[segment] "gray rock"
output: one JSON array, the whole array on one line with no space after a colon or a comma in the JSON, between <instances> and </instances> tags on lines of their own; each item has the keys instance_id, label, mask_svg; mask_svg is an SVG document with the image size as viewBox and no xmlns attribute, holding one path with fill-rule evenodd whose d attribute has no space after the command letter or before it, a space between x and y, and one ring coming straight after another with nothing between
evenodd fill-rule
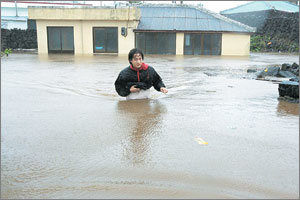
<instances>
[{"instance_id":1,"label":"gray rock","mask_svg":"<svg viewBox=\"0 0 300 200\"><path fill-rule=\"evenodd\" d=\"M258 79L259 78L263 78L267 76L277 76L280 70L280 67L274 66L272 67L270 67L266 68L262 71L257 74Z\"/></svg>"},{"instance_id":2,"label":"gray rock","mask_svg":"<svg viewBox=\"0 0 300 200\"><path fill-rule=\"evenodd\" d=\"M297 63L293 63L291 67L293 68L291 69L299 69L299 65Z\"/></svg>"},{"instance_id":3,"label":"gray rock","mask_svg":"<svg viewBox=\"0 0 300 200\"><path fill-rule=\"evenodd\" d=\"M293 73L289 71L279 71L277 75L277 77L292 78L296 77L297 76Z\"/></svg>"},{"instance_id":4,"label":"gray rock","mask_svg":"<svg viewBox=\"0 0 300 200\"><path fill-rule=\"evenodd\" d=\"M281 70L285 71L289 70L292 66L289 64L288 63L284 63L283 65L282 63Z\"/></svg>"},{"instance_id":5,"label":"gray rock","mask_svg":"<svg viewBox=\"0 0 300 200\"><path fill-rule=\"evenodd\" d=\"M297 76L299 76L299 68L295 69L291 69L290 71Z\"/></svg>"},{"instance_id":6,"label":"gray rock","mask_svg":"<svg viewBox=\"0 0 300 200\"><path fill-rule=\"evenodd\" d=\"M299 65L297 63L293 63L292 65L284 63L283 65L282 63L281 70L284 71L289 71L293 73L294 75L298 76L299 74Z\"/></svg>"},{"instance_id":7,"label":"gray rock","mask_svg":"<svg viewBox=\"0 0 300 200\"><path fill-rule=\"evenodd\" d=\"M288 80L290 81L299 82L299 77L295 77L290 79Z\"/></svg>"},{"instance_id":8,"label":"gray rock","mask_svg":"<svg viewBox=\"0 0 300 200\"><path fill-rule=\"evenodd\" d=\"M299 98L299 82L289 81L284 81L280 83L278 88L279 94L280 97L284 97L287 96L293 98Z\"/></svg>"},{"instance_id":9,"label":"gray rock","mask_svg":"<svg viewBox=\"0 0 300 200\"><path fill-rule=\"evenodd\" d=\"M247 69L247 73L254 73L258 71L255 69Z\"/></svg>"}]
</instances>

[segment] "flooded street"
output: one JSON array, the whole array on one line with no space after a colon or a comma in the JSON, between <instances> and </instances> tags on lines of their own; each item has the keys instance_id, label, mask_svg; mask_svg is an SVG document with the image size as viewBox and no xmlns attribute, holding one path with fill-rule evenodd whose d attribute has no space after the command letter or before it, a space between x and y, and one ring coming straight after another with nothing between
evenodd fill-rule
<instances>
[{"instance_id":1,"label":"flooded street","mask_svg":"<svg viewBox=\"0 0 300 200\"><path fill-rule=\"evenodd\" d=\"M145 55L145 62L157 70L169 90L167 94L160 93L151 88L151 99L126 101L115 92L114 82L119 72L128 65L127 56L97 55L91 56L12 54L1 59L1 198L8 198L191 198L299 198L299 105L278 100L278 83L255 80L253 73L247 73L248 68L262 70L266 67L277 64L299 62L299 56L286 54L253 54L249 57L191 56L179 56Z\"/></svg>"}]
</instances>

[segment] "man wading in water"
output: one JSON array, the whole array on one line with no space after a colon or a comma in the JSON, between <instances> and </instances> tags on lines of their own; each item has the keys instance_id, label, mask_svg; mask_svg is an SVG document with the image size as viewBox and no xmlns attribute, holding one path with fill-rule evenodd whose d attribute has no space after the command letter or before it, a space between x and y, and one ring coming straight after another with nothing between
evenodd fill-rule
<instances>
[{"instance_id":1,"label":"man wading in water","mask_svg":"<svg viewBox=\"0 0 300 200\"><path fill-rule=\"evenodd\" d=\"M115 83L115 88L117 92L120 96L126 97L127 100L132 99L142 99L149 98L150 94L150 89L153 85L156 90L164 93L168 92L161 78L155 70L154 68L144 63L143 62L144 56L141 50L135 48L130 51L128 55L128 58L130 65L121 71Z\"/></svg>"}]
</instances>

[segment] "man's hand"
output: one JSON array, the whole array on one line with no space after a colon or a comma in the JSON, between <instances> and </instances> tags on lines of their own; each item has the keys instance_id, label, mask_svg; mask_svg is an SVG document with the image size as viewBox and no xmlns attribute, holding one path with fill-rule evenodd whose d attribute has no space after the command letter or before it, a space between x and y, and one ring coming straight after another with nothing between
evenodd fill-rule
<instances>
[{"instance_id":1,"label":"man's hand","mask_svg":"<svg viewBox=\"0 0 300 200\"><path fill-rule=\"evenodd\" d=\"M166 88L162 87L161 86L160 91L163 93L167 93L168 91Z\"/></svg>"},{"instance_id":2,"label":"man's hand","mask_svg":"<svg viewBox=\"0 0 300 200\"><path fill-rule=\"evenodd\" d=\"M145 90L147 89L147 84L142 82L137 82L135 86L137 88L139 88Z\"/></svg>"},{"instance_id":3,"label":"man's hand","mask_svg":"<svg viewBox=\"0 0 300 200\"><path fill-rule=\"evenodd\" d=\"M130 92L134 93L137 92L141 91L140 90L140 88L136 88L135 86L137 85L133 85L132 87L131 85Z\"/></svg>"}]
</instances>

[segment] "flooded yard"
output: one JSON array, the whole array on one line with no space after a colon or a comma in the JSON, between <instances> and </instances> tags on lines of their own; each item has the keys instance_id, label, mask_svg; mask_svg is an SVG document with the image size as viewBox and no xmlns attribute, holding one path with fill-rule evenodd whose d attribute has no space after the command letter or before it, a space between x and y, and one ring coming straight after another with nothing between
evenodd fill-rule
<instances>
[{"instance_id":1,"label":"flooded yard","mask_svg":"<svg viewBox=\"0 0 300 200\"><path fill-rule=\"evenodd\" d=\"M194 56L178 56L146 55L145 62L157 70L169 90L167 94L160 93L151 88L151 99L126 101L115 92L114 82L119 72L128 65L127 56L100 55L88 56L60 55L14 54L2 58L1 63L1 198L8 198L152 198L299 198L299 105L278 100L278 83L255 80L253 73L247 73L248 67L261 70L269 66L295 62L299 64L299 55L279 54L256 54L246 57Z\"/></svg>"}]
</instances>

